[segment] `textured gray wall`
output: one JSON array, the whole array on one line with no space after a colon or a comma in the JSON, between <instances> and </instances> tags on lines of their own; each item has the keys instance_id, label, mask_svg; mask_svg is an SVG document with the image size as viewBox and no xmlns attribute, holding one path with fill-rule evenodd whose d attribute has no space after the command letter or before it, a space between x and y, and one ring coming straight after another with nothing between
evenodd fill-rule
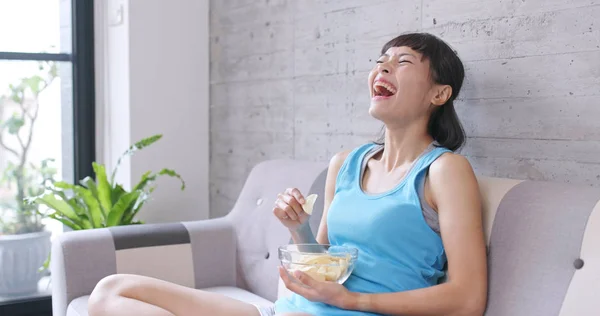
<instances>
[{"instance_id":1,"label":"textured gray wall","mask_svg":"<svg viewBox=\"0 0 600 316\"><path fill-rule=\"evenodd\" d=\"M600 184L600 21L600 0L332 0L212 0L211 8L211 217L225 215L233 205L251 167L262 160L276 158L291 158L327 161L335 152L374 139L381 126L366 113L369 105L367 75L384 43L401 32L422 30L439 35L457 49L466 67L467 77L457 108L469 137L468 145L463 149L479 175L561 181L596 185Z\"/></svg>"}]
</instances>

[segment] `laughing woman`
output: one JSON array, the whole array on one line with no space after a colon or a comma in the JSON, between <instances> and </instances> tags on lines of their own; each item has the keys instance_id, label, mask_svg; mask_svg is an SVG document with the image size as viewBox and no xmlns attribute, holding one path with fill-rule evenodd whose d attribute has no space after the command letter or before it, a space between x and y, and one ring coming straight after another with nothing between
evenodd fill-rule
<instances>
[{"instance_id":1,"label":"laughing woman","mask_svg":"<svg viewBox=\"0 0 600 316\"><path fill-rule=\"evenodd\" d=\"M273 212L289 230L295 243L317 243L357 247L360 253L354 270L344 285L317 281L304 274L296 275L304 287L289 279L286 273L278 271L287 287L296 294L278 300L274 306L259 307L214 294L187 288L151 278L127 275L115 275L101 281L90 297L90 315L209 315L224 316L233 315L269 316L276 315L436 315L482 315L486 305L487 278L485 246L477 181L470 165L464 157L453 152L463 145L465 136L453 105L464 80L464 68L458 56L445 42L430 34L403 34L385 44L368 78L371 100L369 113L385 125L385 134L381 143L363 145L349 152L340 152L331 159L326 182L324 212L316 239L308 227L308 216L300 206L305 202L302 193L292 188L279 195ZM446 264L448 268L447 280L440 283Z\"/></svg>"}]
</instances>

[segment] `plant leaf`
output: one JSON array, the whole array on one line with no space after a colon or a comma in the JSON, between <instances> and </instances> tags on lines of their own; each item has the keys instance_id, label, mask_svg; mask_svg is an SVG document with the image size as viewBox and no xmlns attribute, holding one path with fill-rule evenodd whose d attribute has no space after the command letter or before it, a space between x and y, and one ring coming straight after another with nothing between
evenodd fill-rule
<instances>
[{"instance_id":1,"label":"plant leaf","mask_svg":"<svg viewBox=\"0 0 600 316\"><path fill-rule=\"evenodd\" d=\"M25 122L23 118L16 115L14 115L4 122L4 127L8 127L8 131L10 135L15 135L18 133L22 126L24 126Z\"/></svg>"},{"instance_id":2,"label":"plant leaf","mask_svg":"<svg viewBox=\"0 0 600 316\"><path fill-rule=\"evenodd\" d=\"M150 171L148 171L143 174L139 183L135 185L132 191L139 190L143 190L147 184L155 180L156 179L156 175L150 175L153 173Z\"/></svg>"},{"instance_id":3,"label":"plant leaf","mask_svg":"<svg viewBox=\"0 0 600 316\"><path fill-rule=\"evenodd\" d=\"M11 95L10 98L13 102L18 103L22 103L24 98L24 89L22 85L15 86L11 84L9 87L11 91Z\"/></svg>"},{"instance_id":4,"label":"plant leaf","mask_svg":"<svg viewBox=\"0 0 600 316\"><path fill-rule=\"evenodd\" d=\"M178 178L179 179L181 183L181 187L180 189L181 191L185 190L185 182L182 178L180 174L171 169L165 169L167 168L163 169L158 173L160 176L165 175L172 177Z\"/></svg>"},{"instance_id":5,"label":"plant leaf","mask_svg":"<svg viewBox=\"0 0 600 316\"><path fill-rule=\"evenodd\" d=\"M136 201L132 208L128 209L124 214L123 218L124 218L122 222L127 225L127 224L131 224L134 218L137 214L146 201L149 199L149 193L144 192L140 194L140 195ZM153 191L154 188L151 188L150 191Z\"/></svg>"},{"instance_id":6,"label":"plant leaf","mask_svg":"<svg viewBox=\"0 0 600 316\"><path fill-rule=\"evenodd\" d=\"M57 65L55 62L50 62L50 71L49 69L48 73L52 79L56 78L58 76L58 72Z\"/></svg>"},{"instance_id":7,"label":"plant leaf","mask_svg":"<svg viewBox=\"0 0 600 316\"><path fill-rule=\"evenodd\" d=\"M90 190L94 197L97 198L98 198L98 192L97 187L95 182L90 176L87 177L80 181L80 184Z\"/></svg>"},{"instance_id":8,"label":"plant leaf","mask_svg":"<svg viewBox=\"0 0 600 316\"><path fill-rule=\"evenodd\" d=\"M58 221L69 227L74 230L82 230L82 227L73 222L66 218L62 217L58 217L56 213L52 214L49 214L48 217Z\"/></svg>"},{"instance_id":9,"label":"plant leaf","mask_svg":"<svg viewBox=\"0 0 600 316\"><path fill-rule=\"evenodd\" d=\"M82 227L82 229L90 229L94 228L89 216L86 214L82 214L80 215L79 216L79 221L82 223L78 226Z\"/></svg>"},{"instance_id":10,"label":"plant leaf","mask_svg":"<svg viewBox=\"0 0 600 316\"><path fill-rule=\"evenodd\" d=\"M134 187L132 191L139 190L143 190L147 184L151 182L156 180L159 176L168 175L166 176L174 177L179 179L181 183L181 191L185 190L185 182L180 175L176 172L174 170L165 168L161 170L157 173L150 175L149 176L149 172L147 172L142 176L142 178L138 184Z\"/></svg>"},{"instance_id":11,"label":"plant leaf","mask_svg":"<svg viewBox=\"0 0 600 316\"><path fill-rule=\"evenodd\" d=\"M40 86L44 81L38 74L34 76L23 80L23 83L27 85L31 90L34 95L37 95L44 87Z\"/></svg>"},{"instance_id":12,"label":"plant leaf","mask_svg":"<svg viewBox=\"0 0 600 316\"><path fill-rule=\"evenodd\" d=\"M75 191L78 197L82 199L86 206L93 228L100 228L102 223L104 222L104 218L100 204L97 198L93 194L91 190L86 189L82 187L76 187Z\"/></svg>"},{"instance_id":13,"label":"plant leaf","mask_svg":"<svg viewBox=\"0 0 600 316\"><path fill-rule=\"evenodd\" d=\"M112 173L111 180L111 184L114 184L114 180L118 169L121 163L123 158L133 155L135 152L151 145L162 138L162 134L157 134L141 140L137 142L133 145L128 148L121 156L118 160L116 165Z\"/></svg>"},{"instance_id":14,"label":"plant leaf","mask_svg":"<svg viewBox=\"0 0 600 316\"><path fill-rule=\"evenodd\" d=\"M103 210L100 204L99 199L99 195L97 187L95 182L92 178L88 176L79 182L88 189L91 195L91 198L87 193L83 193L85 196L84 201L90 210L90 215L92 216L94 223L94 227L98 228L107 218L107 214ZM111 201L111 205L115 202Z\"/></svg>"},{"instance_id":15,"label":"plant leaf","mask_svg":"<svg viewBox=\"0 0 600 316\"><path fill-rule=\"evenodd\" d=\"M84 215L84 214L88 215L87 219L92 218L90 222L91 226L93 226L88 228L93 228L95 225L94 220L89 212L85 201L80 203L77 198L68 198L64 192L60 190L54 189L50 189L52 193L59 196L63 200L67 202L73 209L78 216ZM53 186L59 189L68 190L72 190L74 194L77 194L81 189L86 190L75 185L66 182L60 181L53 182Z\"/></svg>"},{"instance_id":16,"label":"plant leaf","mask_svg":"<svg viewBox=\"0 0 600 316\"><path fill-rule=\"evenodd\" d=\"M132 146L131 146L125 154L131 154L136 151L142 149L151 145L162 138L162 134L157 134L143 139L137 142Z\"/></svg>"},{"instance_id":17,"label":"plant leaf","mask_svg":"<svg viewBox=\"0 0 600 316\"><path fill-rule=\"evenodd\" d=\"M53 194L46 194L42 196L35 199L35 202L43 204L49 207L55 211L62 216L67 218L80 227L84 224L81 222L79 217L73 209L66 201L57 199Z\"/></svg>"},{"instance_id":18,"label":"plant leaf","mask_svg":"<svg viewBox=\"0 0 600 316\"><path fill-rule=\"evenodd\" d=\"M111 210L108 217L107 223L107 227L120 225L124 214L128 208L132 207L133 203L137 200L141 192L139 191L136 191L123 194L116 203Z\"/></svg>"},{"instance_id":19,"label":"plant leaf","mask_svg":"<svg viewBox=\"0 0 600 316\"><path fill-rule=\"evenodd\" d=\"M119 184L116 184L112 191L111 195L111 199L113 206L125 192L126 193L127 193L123 187Z\"/></svg>"},{"instance_id":20,"label":"plant leaf","mask_svg":"<svg viewBox=\"0 0 600 316\"><path fill-rule=\"evenodd\" d=\"M42 272L48 270L49 268L51 257L51 251L48 255L47 259L44 262L42 266L38 270L38 272Z\"/></svg>"},{"instance_id":21,"label":"plant leaf","mask_svg":"<svg viewBox=\"0 0 600 316\"><path fill-rule=\"evenodd\" d=\"M106 171L104 165L98 164L94 162L93 164L93 168L96 175L97 184L98 200L104 214L105 218L108 218L110 212L112 207L111 194L112 189L107 179Z\"/></svg>"},{"instance_id":22,"label":"plant leaf","mask_svg":"<svg viewBox=\"0 0 600 316\"><path fill-rule=\"evenodd\" d=\"M53 183L54 186L61 189L70 189L72 190L77 186L63 181L57 181Z\"/></svg>"},{"instance_id":23,"label":"plant leaf","mask_svg":"<svg viewBox=\"0 0 600 316\"><path fill-rule=\"evenodd\" d=\"M72 198L66 200L69 205L74 209L77 215L87 215L87 212L86 205L85 205L76 198Z\"/></svg>"}]
</instances>

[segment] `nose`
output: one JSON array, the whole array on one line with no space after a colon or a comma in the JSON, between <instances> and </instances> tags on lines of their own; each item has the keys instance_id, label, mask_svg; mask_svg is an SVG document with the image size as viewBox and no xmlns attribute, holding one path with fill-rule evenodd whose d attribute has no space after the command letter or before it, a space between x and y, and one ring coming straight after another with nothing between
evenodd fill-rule
<instances>
[{"instance_id":1,"label":"nose","mask_svg":"<svg viewBox=\"0 0 600 316\"><path fill-rule=\"evenodd\" d=\"M385 63L380 63L378 68L381 74L382 73L389 74L391 72L391 68L388 62L383 62Z\"/></svg>"}]
</instances>

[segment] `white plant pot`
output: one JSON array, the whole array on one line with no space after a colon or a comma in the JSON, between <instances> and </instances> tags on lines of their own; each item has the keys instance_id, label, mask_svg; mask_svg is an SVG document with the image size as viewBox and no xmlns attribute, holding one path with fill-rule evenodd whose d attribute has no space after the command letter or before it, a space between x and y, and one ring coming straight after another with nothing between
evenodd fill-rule
<instances>
[{"instance_id":1,"label":"white plant pot","mask_svg":"<svg viewBox=\"0 0 600 316\"><path fill-rule=\"evenodd\" d=\"M39 269L47 258L51 247L50 239L51 233L46 231L41 232L15 235L6 235L0 236L0 296L6 296L27 294L36 292L38 289L38 283L41 277L43 276Z\"/></svg>"}]
</instances>

